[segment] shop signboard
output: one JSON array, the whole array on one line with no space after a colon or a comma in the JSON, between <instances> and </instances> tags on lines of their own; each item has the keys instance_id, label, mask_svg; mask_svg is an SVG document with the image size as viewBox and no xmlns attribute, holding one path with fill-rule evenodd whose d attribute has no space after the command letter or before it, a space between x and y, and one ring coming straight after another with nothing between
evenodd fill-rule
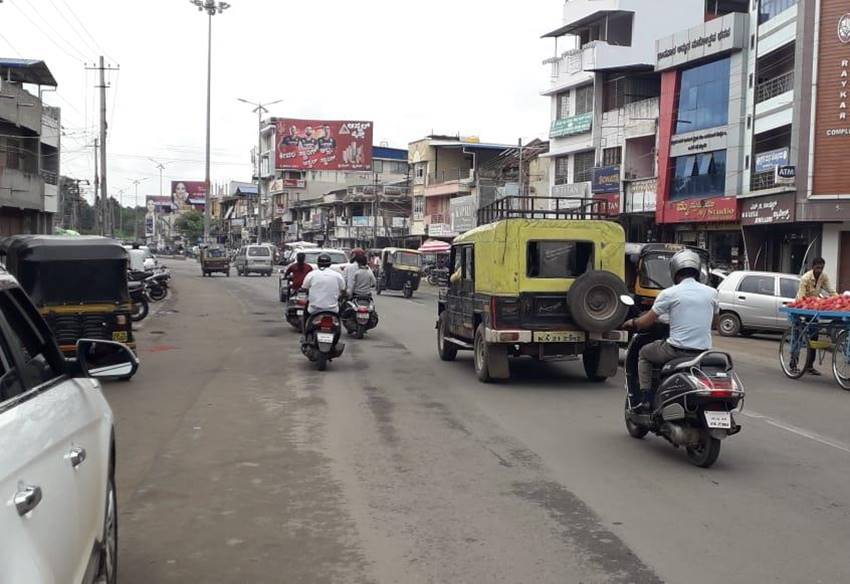
<instances>
[{"instance_id":1,"label":"shop signboard","mask_svg":"<svg viewBox=\"0 0 850 584\"><path fill-rule=\"evenodd\" d=\"M690 62L705 59L745 48L749 34L748 15L739 13L731 13L715 19L681 33L666 37L656 41L656 72L680 67Z\"/></svg>"},{"instance_id":2,"label":"shop signboard","mask_svg":"<svg viewBox=\"0 0 850 584\"><path fill-rule=\"evenodd\" d=\"M594 199L607 201L607 215L610 217L615 217L620 215L621 211L621 201L620 192L607 194L595 194Z\"/></svg>"},{"instance_id":3,"label":"shop signboard","mask_svg":"<svg viewBox=\"0 0 850 584\"><path fill-rule=\"evenodd\" d=\"M467 195L469 196L458 197L451 200L450 203L452 231L459 234L470 230L476 227L476 222L477 203L475 195Z\"/></svg>"},{"instance_id":4,"label":"shop signboard","mask_svg":"<svg viewBox=\"0 0 850 584\"><path fill-rule=\"evenodd\" d=\"M591 191L594 193L603 193L608 194L620 192L620 165L612 165L610 166L596 167L592 169Z\"/></svg>"},{"instance_id":5,"label":"shop signboard","mask_svg":"<svg viewBox=\"0 0 850 584\"><path fill-rule=\"evenodd\" d=\"M666 202L665 222L677 223L730 222L738 220L738 199L734 197L717 197L705 199L691 199Z\"/></svg>"},{"instance_id":6,"label":"shop signboard","mask_svg":"<svg viewBox=\"0 0 850 584\"><path fill-rule=\"evenodd\" d=\"M777 195L744 199L741 208L741 224L745 226L768 225L794 222L795 200L795 193Z\"/></svg>"},{"instance_id":7,"label":"shop signboard","mask_svg":"<svg viewBox=\"0 0 850 584\"><path fill-rule=\"evenodd\" d=\"M641 179L627 183L626 193L625 212L630 213L653 213L656 211L657 189L657 178Z\"/></svg>"},{"instance_id":8,"label":"shop signboard","mask_svg":"<svg viewBox=\"0 0 850 584\"><path fill-rule=\"evenodd\" d=\"M404 228L408 226L408 218L400 216L394 216L391 223L392 227L397 229Z\"/></svg>"},{"instance_id":9,"label":"shop signboard","mask_svg":"<svg viewBox=\"0 0 850 584\"><path fill-rule=\"evenodd\" d=\"M453 233L451 225L443 223L439 223L435 224L433 223L428 226L428 235L432 237L454 237L455 234Z\"/></svg>"},{"instance_id":10,"label":"shop signboard","mask_svg":"<svg viewBox=\"0 0 850 584\"><path fill-rule=\"evenodd\" d=\"M371 221L371 217L367 216L353 216L351 219L351 225L355 227L364 227L371 226L372 222Z\"/></svg>"},{"instance_id":11,"label":"shop signboard","mask_svg":"<svg viewBox=\"0 0 850 584\"><path fill-rule=\"evenodd\" d=\"M760 153L755 155L753 172L757 174L767 172L772 172L777 167L787 165L789 161L789 148L782 148Z\"/></svg>"},{"instance_id":12,"label":"shop signboard","mask_svg":"<svg viewBox=\"0 0 850 584\"><path fill-rule=\"evenodd\" d=\"M796 166L787 165L785 166L777 166L775 169L775 184L780 185L794 185L796 181Z\"/></svg>"},{"instance_id":13,"label":"shop signboard","mask_svg":"<svg viewBox=\"0 0 850 584\"><path fill-rule=\"evenodd\" d=\"M589 132L592 127L593 113L590 112L563 119L554 120L551 125L550 132L550 138L556 138L574 135Z\"/></svg>"}]
</instances>

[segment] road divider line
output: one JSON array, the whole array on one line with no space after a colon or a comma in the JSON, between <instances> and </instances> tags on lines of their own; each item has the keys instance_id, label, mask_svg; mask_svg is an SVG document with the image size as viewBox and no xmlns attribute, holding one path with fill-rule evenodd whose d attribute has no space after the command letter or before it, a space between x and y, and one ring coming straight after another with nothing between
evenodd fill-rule
<instances>
[{"instance_id":1,"label":"road divider line","mask_svg":"<svg viewBox=\"0 0 850 584\"><path fill-rule=\"evenodd\" d=\"M750 410L742 412L742 415L755 419L760 420L768 424L821 444L837 449L850 455L850 445L821 435L816 433L775 419Z\"/></svg>"}]
</instances>

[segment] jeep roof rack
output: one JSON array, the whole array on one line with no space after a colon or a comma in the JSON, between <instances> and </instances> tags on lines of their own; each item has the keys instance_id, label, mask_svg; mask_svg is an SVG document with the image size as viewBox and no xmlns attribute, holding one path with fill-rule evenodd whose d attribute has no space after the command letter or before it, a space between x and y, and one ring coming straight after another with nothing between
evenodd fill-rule
<instances>
[{"instance_id":1,"label":"jeep roof rack","mask_svg":"<svg viewBox=\"0 0 850 584\"><path fill-rule=\"evenodd\" d=\"M574 220L609 219L608 201L603 199L576 197L545 197L509 196L496 200L491 204L478 210L478 224L482 225L506 219L569 219ZM542 204L546 209L537 209Z\"/></svg>"}]
</instances>

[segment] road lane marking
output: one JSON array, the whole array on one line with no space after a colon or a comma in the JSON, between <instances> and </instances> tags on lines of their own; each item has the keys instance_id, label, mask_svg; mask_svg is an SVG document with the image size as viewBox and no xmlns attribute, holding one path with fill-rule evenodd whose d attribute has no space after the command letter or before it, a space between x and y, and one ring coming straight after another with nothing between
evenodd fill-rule
<instances>
[{"instance_id":1,"label":"road lane marking","mask_svg":"<svg viewBox=\"0 0 850 584\"><path fill-rule=\"evenodd\" d=\"M850 445L821 435L804 429L758 413L751 410L743 411L741 415L760 420L768 424L821 444L835 448L844 452L850 454Z\"/></svg>"}]
</instances>

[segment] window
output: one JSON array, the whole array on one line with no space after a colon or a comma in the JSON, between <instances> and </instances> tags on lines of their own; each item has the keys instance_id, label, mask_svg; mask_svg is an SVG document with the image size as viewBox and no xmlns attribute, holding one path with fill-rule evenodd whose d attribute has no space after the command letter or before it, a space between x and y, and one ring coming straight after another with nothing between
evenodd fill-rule
<instances>
[{"instance_id":1,"label":"window","mask_svg":"<svg viewBox=\"0 0 850 584\"><path fill-rule=\"evenodd\" d=\"M24 369L21 376L26 387L35 387L58 377L64 369L55 356L55 348L51 347L52 337L42 318L32 307L29 301L20 289L14 289L7 293L0 293L0 310L8 323L11 335L7 340L10 348L19 350L23 361Z\"/></svg>"},{"instance_id":2,"label":"window","mask_svg":"<svg viewBox=\"0 0 850 584\"><path fill-rule=\"evenodd\" d=\"M373 159L373 171L377 173L383 173L384 171L384 161L375 159L374 161Z\"/></svg>"},{"instance_id":3,"label":"window","mask_svg":"<svg viewBox=\"0 0 850 584\"><path fill-rule=\"evenodd\" d=\"M463 280L467 282L474 282L474 248L471 246L467 246L463 248Z\"/></svg>"},{"instance_id":4,"label":"window","mask_svg":"<svg viewBox=\"0 0 850 584\"><path fill-rule=\"evenodd\" d=\"M592 176L592 171L594 164L594 152L592 151L577 153L574 156L574 170L573 181L574 183L587 182L591 180Z\"/></svg>"},{"instance_id":5,"label":"window","mask_svg":"<svg viewBox=\"0 0 850 584\"><path fill-rule=\"evenodd\" d=\"M0 403L22 394L25 390L17 371L9 355L8 348L4 346L0 352Z\"/></svg>"},{"instance_id":6,"label":"window","mask_svg":"<svg viewBox=\"0 0 850 584\"><path fill-rule=\"evenodd\" d=\"M425 174L425 165L423 164L417 164L415 170L417 179L418 178L424 178Z\"/></svg>"},{"instance_id":7,"label":"window","mask_svg":"<svg viewBox=\"0 0 850 584\"><path fill-rule=\"evenodd\" d=\"M267 257L271 255L269 247L259 246L255 246L257 247L252 247L248 248L248 257Z\"/></svg>"},{"instance_id":8,"label":"window","mask_svg":"<svg viewBox=\"0 0 850 584\"><path fill-rule=\"evenodd\" d=\"M575 107L575 116L593 111L593 85L588 85L586 86L580 87L575 90L575 96L576 100Z\"/></svg>"},{"instance_id":9,"label":"window","mask_svg":"<svg viewBox=\"0 0 850 584\"><path fill-rule=\"evenodd\" d=\"M726 151L716 151L695 155L683 156L674 159L675 171L673 185L672 199L677 200L718 196L722 196L725 192L726 164Z\"/></svg>"},{"instance_id":10,"label":"window","mask_svg":"<svg viewBox=\"0 0 850 584\"><path fill-rule=\"evenodd\" d=\"M414 220L420 220L424 218L425 199L421 196L416 196L413 200L413 210Z\"/></svg>"},{"instance_id":11,"label":"window","mask_svg":"<svg viewBox=\"0 0 850 584\"><path fill-rule=\"evenodd\" d=\"M738 288L739 292L771 296L775 296L775 278L772 276L745 276L742 280Z\"/></svg>"},{"instance_id":12,"label":"window","mask_svg":"<svg viewBox=\"0 0 850 584\"><path fill-rule=\"evenodd\" d=\"M570 92L569 91L557 94L556 99L557 119L565 119L570 117Z\"/></svg>"},{"instance_id":13,"label":"window","mask_svg":"<svg viewBox=\"0 0 850 584\"><path fill-rule=\"evenodd\" d=\"M676 134L727 125L728 121L729 101L730 59L726 58L683 71L681 78Z\"/></svg>"},{"instance_id":14,"label":"window","mask_svg":"<svg viewBox=\"0 0 850 584\"><path fill-rule=\"evenodd\" d=\"M791 299L796 298L800 285L800 280L789 278L780 278L780 297L782 298Z\"/></svg>"},{"instance_id":15,"label":"window","mask_svg":"<svg viewBox=\"0 0 850 584\"><path fill-rule=\"evenodd\" d=\"M799 0L761 0L759 14L759 25L777 16L781 13L797 4Z\"/></svg>"},{"instance_id":16,"label":"window","mask_svg":"<svg viewBox=\"0 0 850 584\"><path fill-rule=\"evenodd\" d=\"M593 268L594 247L592 242L562 241L537 241L528 243L527 254L527 276L533 278L575 278Z\"/></svg>"},{"instance_id":17,"label":"window","mask_svg":"<svg viewBox=\"0 0 850 584\"><path fill-rule=\"evenodd\" d=\"M557 157L555 161L555 185L567 184L569 181L569 157L567 156Z\"/></svg>"},{"instance_id":18,"label":"window","mask_svg":"<svg viewBox=\"0 0 850 584\"><path fill-rule=\"evenodd\" d=\"M617 166L621 164L622 160L622 147L614 147L612 148L607 148L603 149L603 166Z\"/></svg>"}]
</instances>

